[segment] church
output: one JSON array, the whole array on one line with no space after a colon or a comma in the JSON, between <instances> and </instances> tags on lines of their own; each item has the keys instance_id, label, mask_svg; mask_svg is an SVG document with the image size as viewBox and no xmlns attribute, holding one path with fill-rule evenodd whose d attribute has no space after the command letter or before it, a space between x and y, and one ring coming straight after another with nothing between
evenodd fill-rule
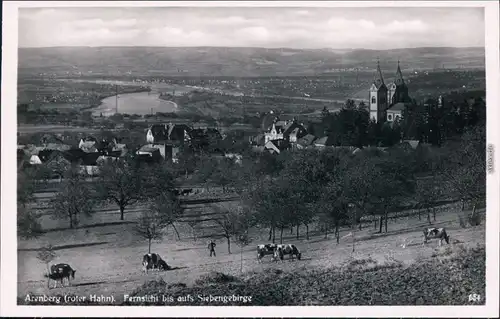
<instances>
[{"instance_id":1,"label":"church","mask_svg":"<svg viewBox=\"0 0 500 319\"><path fill-rule=\"evenodd\" d=\"M370 118L377 122L393 122L398 120L402 117L402 113L405 108L411 101L411 100L408 94L408 88L403 78L400 66L398 62L395 80L388 85L385 84L379 61L377 61L377 68L374 81L369 92L369 104Z\"/></svg>"}]
</instances>

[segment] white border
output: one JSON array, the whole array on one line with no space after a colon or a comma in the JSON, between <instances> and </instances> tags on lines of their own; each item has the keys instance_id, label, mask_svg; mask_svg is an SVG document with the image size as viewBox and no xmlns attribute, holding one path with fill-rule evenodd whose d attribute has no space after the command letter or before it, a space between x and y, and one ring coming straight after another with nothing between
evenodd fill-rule
<instances>
[{"instance_id":1,"label":"white border","mask_svg":"<svg viewBox=\"0 0 500 319\"><path fill-rule=\"evenodd\" d=\"M499 316L499 220L499 161L500 151L499 147L500 127L496 121L500 119L499 98L500 79L499 46L499 10L498 3L494 1L347 1L338 2L316 1L274 1L270 2L250 1L227 2L223 1L206 2L184 1L180 2L120 1L81 2L73 1L13 1L3 3L2 53L1 134L1 213L0 316L30 316L34 313L41 317L69 316L74 317L120 316L149 317L169 316L182 317L214 317L218 316L257 317L400 317L494 317ZM487 255L486 284L487 304L483 306L371 306L279 307L161 307L141 307L125 306L121 307L91 306L82 311L82 306L16 306L17 290L17 260L15 215L16 207L16 171L11 168L16 167L15 152L16 148L17 118L15 110L17 98L17 41L18 25L17 20L19 7L124 7L122 6L137 7L189 7L193 6L210 7L396 7L485 7L485 27L487 122L487 142L496 146L495 173L487 175L487 200L486 247Z\"/></svg>"}]
</instances>

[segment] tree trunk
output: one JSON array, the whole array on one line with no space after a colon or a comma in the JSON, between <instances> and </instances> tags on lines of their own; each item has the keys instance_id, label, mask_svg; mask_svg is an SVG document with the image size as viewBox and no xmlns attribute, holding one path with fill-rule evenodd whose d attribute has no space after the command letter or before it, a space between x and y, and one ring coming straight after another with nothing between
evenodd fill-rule
<instances>
[{"instance_id":1,"label":"tree trunk","mask_svg":"<svg viewBox=\"0 0 500 319\"><path fill-rule=\"evenodd\" d=\"M375 219L373 220L374 226L374 230L378 229L377 228L377 219Z\"/></svg>"},{"instance_id":2,"label":"tree trunk","mask_svg":"<svg viewBox=\"0 0 500 319\"><path fill-rule=\"evenodd\" d=\"M339 232L339 224L337 220L335 223L335 231L337 244L339 244L340 235Z\"/></svg>"},{"instance_id":3,"label":"tree trunk","mask_svg":"<svg viewBox=\"0 0 500 319\"><path fill-rule=\"evenodd\" d=\"M427 209L427 220L430 226L432 224L430 214L430 209Z\"/></svg>"},{"instance_id":4,"label":"tree trunk","mask_svg":"<svg viewBox=\"0 0 500 319\"><path fill-rule=\"evenodd\" d=\"M475 205L474 203L471 215L473 218L475 215L476 207L476 203Z\"/></svg>"},{"instance_id":5,"label":"tree trunk","mask_svg":"<svg viewBox=\"0 0 500 319\"><path fill-rule=\"evenodd\" d=\"M328 237L328 227L326 223L324 225L324 229L325 233L324 238L327 239Z\"/></svg>"},{"instance_id":6,"label":"tree trunk","mask_svg":"<svg viewBox=\"0 0 500 319\"><path fill-rule=\"evenodd\" d=\"M240 271L242 274L243 270L243 246L241 246L240 255Z\"/></svg>"},{"instance_id":7,"label":"tree trunk","mask_svg":"<svg viewBox=\"0 0 500 319\"><path fill-rule=\"evenodd\" d=\"M275 234L275 226L273 226L272 231L272 243L275 243L275 237L276 239Z\"/></svg>"},{"instance_id":8,"label":"tree trunk","mask_svg":"<svg viewBox=\"0 0 500 319\"><path fill-rule=\"evenodd\" d=\"M418 209L418 217L420 221L421 219L421 211L422 210Z\"/></svg>"},{"instance_id":9,"label":"tree trunk","mask_svg":"<svg viewBox=\"0 0 500 319\"><path fill-rule=\"evenodd\" d=\"M379 233L382 233L383 227L383 215L380 215L379 220Z\"/></svg>"},{"instance_id":10,"label":"tree trunk","mask_svg":"<svg viewBox=\"0 0 500 319\"><path fill-rule=\"evenodd\" d=\"M120 220L124 220L124 211L125 207L122 205L120 205Z\"/></svg>"},{"instance_id":11,"label":"tree trunk","mask_svg":"<svg viewBox=\"0 0 500 319\"><path fill-rule=\"evenodd\" d=\"M178 240L180 240L180 236L178 231L173 223L171 224L174 229L174 230L176 233Z\"/></svg>"},{"instance_id":12,"label":"tree trunk","mask_svg":"<svg viewBox=\"0 0 500 319\"><path fill-rule=\"evenodd\" d=\"M298 241L299 237L299 225L301 224L297 224L296 227L296 238Z\"/></svg>"},{"instance_id":13,"label":"tree trunk","mask_svg":"<svg viewBox=\"0 0 500 319\"><path fill-rule=\"evenodd\" d=\"M388 230L388 211L386 207L385 212L385 217L384 219L385 229L386 234Z\"/></svg>"},{"instance_id":14,"label":"tree trunk","mask_svg":"<svg viewBox=\"0 0 500 319\"><path fill-rule=\"evenodd\" d=\"M272 229L273 231L272 225L269 229L269 234L268 241L272 239Z\"/></svg>"},{"instance_id":15,"label":"tree trunk","mask_svg":"<svg viewBox=\"0 0 500 319\"><path fill-rule=\"evenodd\" d=\"M283 244L283 233L284 227L281 227L280 236L280 244Z\"/></svg>"},{"instance_id":16,"label":"tree trunk","mask_svg":"<svg viewBox=\"0 0 500 319\"><path fill-rule=\"evenodd\" d=\"M359 225L359 229L361 232L362 228L362 223L360 220Z\"/></svg>"},{"instance_id":17,"label":"tree trunk","mask_svg":"<svg viewBox=\"0 0 500 319\"><path fill-rule=\"evenodd\" d=\"M290 233L292 236L293 232L293 226L291 226L290 229Z\"/></svg>"},{"instance_id":18,"label":"tree trunk","mask_svg":"<svg viewBox=\"0 0 500 319\"><path fill-rule=\"evenodd\" d=\"M433 212L433 219L435 223L436 220L436 210L434 206L432 210Z\"/></svg>"},{"instance_id":19,"label":"tree trunk","mask_svg":"<svg viewBox=\"0 0 500 319\"><path fill-rule=\"evenodd\" d=\"M309 240L309 228L307 223L306 226L306 240Z\"/></svg>"},{"instance_id":20,"label":"tree trunk","mask_svg":"<svg viewBox=\"0 0 500 319\"><path fill-rule=\"evenodd\" d=\"M461 210L464 211L465 207L465 200L462 200L462 205Z\"/></svg>"},{"instance_id":21,"label":"tree trunk","mask_svg":"<svg viewBox=\"0 0 500 319\"><path fill-rule=\"evenodd\" d=\"M231 254L231 250L230 247L231 249L230 244L230 237L225 237L227 238L228 252L230 254Z\"/></svg>"},{"instance_id":22,"label":"tree trunk","mask_svg":"<svg viewBox=\"0 0 500 319\"><path fill-rule=\"evenodd\" d=\"M148 254L152 253L151 252L151 243L152 239L150 239L152 238L148 239Z\"/></svg>"},{"instance_id":23,"label":"tree trunk","mask_svg":"<svg viewBox=\"0 0 500 319\"><path fill-rule=\"evenodd\" d=\"M70 213L69 216L69 225L70 229L73 229L74 228L73 213Z\"/></svg>"}]
</instances>

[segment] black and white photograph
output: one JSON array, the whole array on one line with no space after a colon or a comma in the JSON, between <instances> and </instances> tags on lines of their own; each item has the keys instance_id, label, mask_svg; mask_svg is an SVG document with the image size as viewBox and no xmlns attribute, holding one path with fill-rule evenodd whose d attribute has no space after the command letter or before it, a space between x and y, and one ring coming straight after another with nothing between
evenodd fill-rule
<instances>
[{"instance_id":1,"label":"black and white photograph","mask_svg":"<svg viewBox=\"0 0 500 319\"><path fill-rule=\"evenodd\" d=\"M499 312L499 163L494 157L499 138L499 3L492 1L454 1L253 2L113 1L9 2L3 2L2 104L1 315L86 316L104 315L247 316L439 316L496 317Z\"/></svg>"}]
</instances>

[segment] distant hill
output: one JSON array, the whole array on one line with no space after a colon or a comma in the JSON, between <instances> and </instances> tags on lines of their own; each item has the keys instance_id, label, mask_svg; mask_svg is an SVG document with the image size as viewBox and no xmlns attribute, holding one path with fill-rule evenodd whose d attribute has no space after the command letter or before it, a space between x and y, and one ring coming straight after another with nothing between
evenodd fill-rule
<instances>
[{"instance_id":1,"label":"distant hill","mask_svg":"<svg viewBox=\"0 0 500 319\"><path fill-rule=\"evenodd\" d=\"M61 74L80 72L85 75L92 74L118 75L122 74L143 75L196 76L229 76L244 77L277 75L281 76L326 74L346 68L357 68L368 71L373 70L379 57L382 68L393 71L399 58L403 69L459 68L484 68L485 52L484 48L461 48L439 47L378 50L355 49L351 50L317 49L285 49L197 47L53 47L51 48L19 48L19 74L26 75L47 72Z\"/></svg>"}]
</instances>

